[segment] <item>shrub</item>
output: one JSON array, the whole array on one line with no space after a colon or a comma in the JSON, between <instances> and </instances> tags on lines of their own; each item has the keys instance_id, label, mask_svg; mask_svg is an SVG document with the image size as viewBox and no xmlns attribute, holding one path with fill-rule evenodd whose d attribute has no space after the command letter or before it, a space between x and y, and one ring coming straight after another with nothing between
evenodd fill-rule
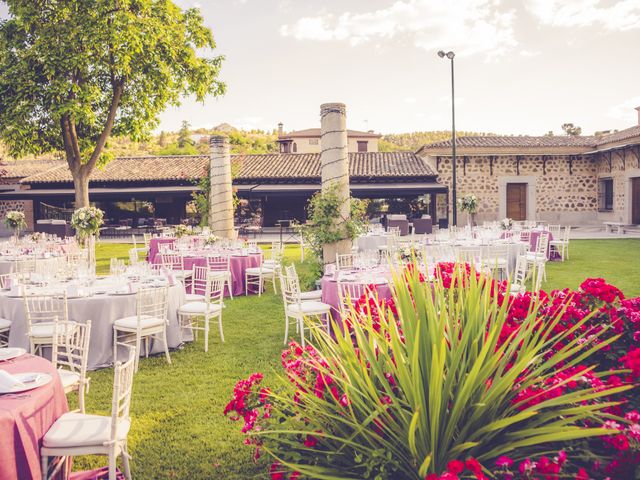
<instances>
[{"instance_id":1,"label":"shrub","mask_svg":"<svg viewBox=\"0 0 640 480\"><path fill-rule=\"evenodd\" d=\"M603 282L583 284L584 290L576 293L558 292L510 296L503 286L467 268L445 265L436 269L436 281L428 284L413 266L395 276L393 301L381 302L373 294L353 303L350 316L334 327L334 338L316 330L312 347L292 344L281 355L285 376L274 389L260 388L261 376L240 382L224 413L243 421L248 443L273 457L272 478L324 478L434 479L479 478L492 474L500 478L555 478L562 472L573 471L578 475L587 463L604 471L605 463L588 450L611 445L628 455L638 451L627 440L638 419L616 416L619 405L613 398L632 387L613 371L596 371L597 361L610 353L621 332L616 323L602 323L602 315L611 313L608 303L622 296ZM640 351L630 350L623 362L633 372L640 373ZM564 449L551 459L548 452L558 450L567 445L573 457L569 466ZM518 471L510 470L517 461Z\"/></svg>"}]
</instances>

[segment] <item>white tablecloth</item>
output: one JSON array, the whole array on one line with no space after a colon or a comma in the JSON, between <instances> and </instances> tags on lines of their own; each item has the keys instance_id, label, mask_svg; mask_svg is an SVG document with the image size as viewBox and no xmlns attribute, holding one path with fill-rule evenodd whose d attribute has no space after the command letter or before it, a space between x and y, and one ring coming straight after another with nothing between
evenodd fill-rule
<instances>
[{"instance_id":1,"label":"white tablecloth","mask_svg":"<svg viewBox=\"0 0 640 480\"><path fill-rule=\"evenodd\" d=\"M373 250L377 251L381 246L387 246L389 237L389 235L377 235L365 235L357 238L357 246L359 251L368 251Z\"/></svg>"},{"instance_id":2,"label":"white tablecloth","mask_svg":"<svg viewBox=\"0 0 640 480\"><path fill-rule=\"evenodd\" d=\"M136 294L120 295L107 295L103 294L68 300L69 319L83 324L88 320L92 321L88 366L89 370L111 365L113 361L113 321L123 317L136 315ZM0 317L8 319L12 322L9 339L9 346L29 349L29 344L23 299L19 297L10 297L4 291L0 296ZM184 329L181 335L176 312L180 306L185 303L185 294L183 285L179 283L169 288L167 339L170 348L177 348L185 341L189 341L193 338L190 331ZM152 353L158 353L163 351L162 342L154 340L152 344Z\"/></svg>"}]
</instances>

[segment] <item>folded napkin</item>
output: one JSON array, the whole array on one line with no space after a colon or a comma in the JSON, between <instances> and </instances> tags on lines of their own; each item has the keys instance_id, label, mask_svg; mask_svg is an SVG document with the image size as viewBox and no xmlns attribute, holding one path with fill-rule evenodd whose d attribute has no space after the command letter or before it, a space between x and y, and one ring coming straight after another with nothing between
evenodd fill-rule
<instances>
[{"instance_id":1,"label":"folded napkin","mask_svg":"<svg viewBox=\"0 0 640 480\"><path fill-rule=\"evenodd\" d=\"M23 388L26 386L22 382L12 375L6 371L0 369L0 388L5 391L11 390L17 387Z\"/></svg>"}]
</instances>

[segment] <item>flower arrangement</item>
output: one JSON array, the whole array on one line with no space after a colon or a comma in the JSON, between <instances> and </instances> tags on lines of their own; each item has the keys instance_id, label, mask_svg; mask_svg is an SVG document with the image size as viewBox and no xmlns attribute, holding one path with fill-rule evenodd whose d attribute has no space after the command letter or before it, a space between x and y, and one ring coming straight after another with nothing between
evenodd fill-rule
<instances>
[{"instance_id":1,"label":"flower arrangement","mask_svg":"<svg viewBox=\"0 0 640 480\"><path fill-rule=\"evenodd\" d=\"M333 324L333 337L318 329L305 347L293 342L280 356L285 379L271 388L264 387L261 373L239 382L224 413L243 423L246 444L254 446L256 459L264 452L275 460L270 467L271 479L324 478L377 478L443 480L495 478L499 480L633 478L640 461L640 395L632 389L640 377L640 299L625 299L621 291L601 279L586 279L579 289L510 295L506 282L499 283L463 264L439 264L435 270L435 282L427 283L412 264L394 279L394 298L382 301L372 289L357 301L339 328Z\"/></svg>"},{"instance_id":2,"label":"flower arrangement","mask_svg":"<svg viewBox=\"0 0 640 480\"><path fill-rule=\"evenodd\" d=\"M18 234L20 230L26 228L26 218L24 212L13 210L7 212L4 219L4 223L6 227L12 230Z\"/></svg>"},{"instance_id":3,"label":"flower arrangement","mask_svg":"<svg viewBox=\"0 0 640 480\"><path fill-rule=\"evenodd\" d=\"M500 225L503 230L510 230L513 226L513 220L510 218L506 217L500 221Z\"/></svg>"},{"instance_id":4,"label":"flower arrangement","mask_svg":"<svg viewBox=\"0 0 640 480\"><path fill-rule=\"evenodd\" d=\"M95 235L95 236L99 235L100 228L104 223L104 212L98 208L94 207L82 207L75 210L71 219L71 226L76 230L76 235L79 239L83 240Z\"/></svg>"},{"instance_id":5,"label":"flower arrangement","mask_svg":"<svg viewBox=\"0 0 640 480\"><path fill-rule=\"evenodd\" d=\"M473 194L469 194L471 195L466 195L458 199L457 203L458 207L461 211L471 214L469 215L477 213L478 205L478 198Z\"/></svg>"},{"instance_id":6,"label":"flower arrangement","mask_svg":"<svg viewBox=\"0 0 640 480\"><path fill-rule=\"evenodd\" d=\"M35 243L37 243L46 239L46 234L43 232L33 232L30 236L30 240Z\"/></svg>"},{"instance_id":7,"label":"flower arrangement","mask_svg":"<svg viewBox=\"0 0 640 480\"><path fill-rule=\"evenodd\" d=\"M176 238L180 238L184 236L192 235L194 234L193 229L189 226L183 224L179 224L175 226L174 231Z\"/></svg>"},{"instance_id":8,"label":"flower arrangement","mask_svg":"<svg viewBox=\"0 0 640 480\"><path fill-rule=\"evenodd\" d=\"M205 245L214 245L220 241L220 237L219 237L215 235L210 235L206 237L204 241Z\"/></svg>"},{"instance_id":9,"label":"flower arrangement","mask_svg":"<svg viewBox=\"0 0 640 480\"><path fill-rule=\"evenodd\" d=\"M405 247L400 250L399 255L400 253L400 258L403 262L407 263L409 262L413 263L413 262L421 259L421 251L417 249L413 246L408 246L410 247Z\"/></svg>"}]
</instances>

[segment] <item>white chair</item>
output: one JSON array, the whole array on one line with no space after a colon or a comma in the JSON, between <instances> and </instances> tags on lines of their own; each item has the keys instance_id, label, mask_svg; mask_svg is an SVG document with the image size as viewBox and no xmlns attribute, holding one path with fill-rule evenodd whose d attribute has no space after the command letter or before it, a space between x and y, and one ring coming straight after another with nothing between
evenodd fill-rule
<instances>
[{"instance_id":1,"label":"white chair","mask_svg":"<svg viewBox=\"0 0 640 480\"><path fill-rule=\"evenodd\" d=\"M510 286L510 295L514 295L526 292L527 261L525 256L521 255L517 257L515 270Z\"/></svg>"},{"instance_id":2,"label":"white chair","mask_svg":"<svg viewBox=\"0 0 640 480\"><path fill-rule=\"evenodd\" d=\"M356 254L336 254L336 267L338 271L343 270L348 270L353 269L356 261Z\"/></svg>"},{"instance_id":3,"label":"white chair","mask_svg":"<svg viewBox=\"0 0 640 480\"><path fill-rule=\"evenodd\" d=\"M311 317L315 317L321 321L319 323L322 327L322 317L325 318L327 332L329 333L330 329L330 316L331 306L327 304L314 300L303 301L300 297L300 290L298 278L280 275L282 296L284 305L285 321L285 329L284 344L287 343L289 336L289 326L292 321L296 323L297 329L301 336L301 345L305 346L305 336L304 331L313 327L311 323L305 324L305 319Z\"/></svg>"},{"instance_id":4,"label":"white chair","mask_svg":"<svg viewBox=\"0 0 640 480\"><path fill-rule=\"evenodd\" d=\"M284 244L278 241L273 241L271 246L270 253L270 257L263 262L264 266L268 268L275 268L281 264L284 257Z\"/></svg>"},{"instance_id":5,"label":"white chair","mask_svg":"<svg viewBox=\"0 0 640 480\"><path fill-rule=\"evenodd\" d=\"M569 258L569 239L571 227L570 226L566 226L562 235L562 237L559 232L558 235L554 235L554 240L550 240L549 244L551 251L557 253L560 257L562 261Z\"/></svg>"},{"instance_id":6,"label":"white chair","mask_svg":"<svg viewBox=\"0 0 640 480\"><path fill-rule=\"evenodd\" d=\"M503 278L508 277L510 273L509 268L509 248L508 244L495 244L487 246L486 253L482 261L482 266L493 273L497 273L499 278Z\"/></svg>"},{"instance_id":7,"label":"white chair","mask_svg":"<svg viewBox=\"0 0 640 480\"><path fill-rule=\"evenodd\" d=\"M74 324L73 326L60 322L54 323L54 329L52 353L52 363L56 367L66 394L76 391L78 395L79 412L85 413L85 393L88 393L90 379L86 376L91 327L91 320L83 324ZM58 332L70 332L60 336Z\"/></svg>"},{"instance_id":8,"label":"white chair","mask_svg":"<svg viewBox=\"0 0 640 480\"><path fill-rule=\"evenodd\" d=\"M129 258L129 264L132 265L137 265L140 263L139 254L139 249L134 248L130 248L128 252Z\"/></svg>"},{"instance_id":9,"label":"white chair","mask_svg":"<svg viewBox=\"0 0 640 480\"><path fill-rule=\"evenodd\" d=\"M9 346L8 345L11 325L11 321L4 318L0 318L0 348ZM10 288L10 282L12 282L16 275L13 274L2 274L0 277L0 288L5 289Z\"/></svg>"},{"instance_id":10,"label":"white chair","mask_svg":"<svg viewBox=\"0 0 640 480\"><path fill-rule=\"evenodd\" d=\"M546 281L546 271L545 267L547 260L547 256L549 248L549 233L545 231L540 233L536 241L536 249L532 252L527 252L525 255L527 262L541 272Z\"/></svg>"},{"instance_id":11,"label":"white chair","mask_svg":"<svg viewBox=\"0 0 640 480\"><path fill-rule=\"evenodd\" d=\"M35 257L25 257L17 259L14 264L13 273L15 274L19 281L25 283L30 280L31 274L36 272L36 261Z\"/></svg>"},{"instance_id":12,"label":"white chair","mask_svg":"<svg viewBox=\"0 0 640 480\"><path fill-rule=\"evenodd\" d=\"M368 288L366 284L345 282L338 282L338 293L340 304L340 314L342 318L347 317L352 308L360 298L368 292Z\"/></svg>"},{"instance_id":13,"label":"white chair","mask_svg":"<svg viewBox=\"0 0 640 480\"><path fill-rule=\"evenodd\" d=\"M531 231L529 230L522 230L524 231L520 231L520 241L529 245L528 250L531 250L530 245Z\"/></svg>"},{"instance_id":14,"label":"white chair","mask_svg":"<svg viewBox=\"0 0 640 480\"><path fill-rule=\"evenodd\" d=\"M550 224L544 229L548 230L552 237L552 238L559 239L560 237L561 225L557 224Z\"/></svg>"},{"instance_id":15,"label":"white chair","mask_svg":"<svg viewBox=\"0 0 640 480\"><path fill-rule=\"evenodd\" d=\"M152 238L152 234L150 233L143 233L143 239L145 248L148 253L150 246L150 242Z\"/></svg>"},{"instance_id":16,"label":"white chair","mask_svg":"<svg viewBox=\"0 0 640 480\"><path fill-rule=\"evenodd\" d=\"M131 480L127 439L131 424L130 407L134 374L137 356L133 349L129 349L128 360L124 363L115 363L111 416L103 416L72 412L66 413L59 417L44 436L40 453L43 480L56 477L61 470L65 472L65 479L70 471L70 460L73 456L86 455L99 455L108 456L109 466L109 480L116 480L116 460L121 455L125 478ZM49 456L58 459L51 464L53 471L49 472Z\"/></svg>"},{"instance_id":17,"label":"white chair","mask_svg":"<svg viewBox=\"0 0 640 480\"><path fill-rule=\"evenodd\" d=\"M250 267L245 270L245 294L248 295L250 291L250 286L257 287L258 295L261 296L261 294L264 289L265 280L271 282L275 293L277 294L276 279L281 266L277 265L273 267L269 267L261 263L261 265L257 267Z\"/></svg>"},{"instance_id":18,"label":"white chair","mask_svg":"<svg viewBox=\"0 0 640 480\"><path fill-rule=\"evenodd\" d=\"M194 265L191 275L191 281L188 287L185 284L185 289L191 291L185 292L185 298L186 302L192 302L203 301L205 297L205 293L208 275L208 268L202 266Z\"/></svg>"},{"instance_id":19,"label":"white chair","mask_svg":"<svg viewBox=\"0 0 640 480\"><path fill-rule=\"evenodd\" d=\"M322 294L322 290L312 290L308 291L300 292L300 297L302 301L309 300L321 300ZM290 277L294 277L299 279L295 265L291 263L291 265L285 267L285 275Z\"/></svg>"},{"instance_id":20,"label":"white chair","mask_svg":"<svg viewBox=\"0 0 640 480\"><path fill-rule=\"evenodd\" d=\"M132 239L133 247L138 253L146 256L148 249L147 243L146 240L143 247L138 247L137 242L136 235L132 233Z\"/></svg>"},{"instance_id":21,"label":"white chair","mask_svg":"<svg viewBox=\"0 0 640 480\"><path fill-rule=\"evenodd\" d=\"M30 353L35 355L42 354L44 348L53 345L53 339L55 323L62 322L65 326L65 330L58 330L59 335L72 333L67 328L73 329L76 324L75 322L70 322L68 318L68 308L66 292L61 297L52 295L32 296L24 295L23 300L27 325L27 334L30 344Z\"/></svg>"},{"instance_id":22,"label":"white chair","mask_svg":"<svg viewBox=\"0 0 640 480\"><path fill-rule=\"evenodd\" d=\"M136 353L135 370L138 371L139 358L141 350L141 342L145 342L145 357L148 357L150 340L155 337L159 338L163 343L167 362L171 363L166 334L168 303L168 286L140 289L136 294L136 314L116 320L113 325L113 359L117 359L118 344L134 344Z\"/></svg>"},{"instance_id":23,"label":"white chair","mask_svg":"<svg viewBox=\"0 0 640 480\"><path fill-rule=\"evenodd\" d=\"M223 296L225 280L222 277L213 275L205 270L206 279L202 299L197 301L191 301L181 306L178 310L178 317L182 328L188 328L197 333L198 330L204 330L204 351L208 352L209 327L210 319L217 318L221 340L224 343L224 338L222 322ZM204 325L200 325L199 320L204 318Z\"/></svg>"},{"instance_id":24,"label":"white chair","mask_svg":"<svg viewBox=\"0 0 640 480\"><path fill-rule=\"evenodd\" d=\"M178 253L172 252L164 252L160 254L160 262L162 266L173 271L172 273L180 280L183 281L190 279L191 274L191 270L186 270L184 264L184 257Z\"/></svg>"},{"instance_id":25,"label":"white chair","mask_svg":"<svg viewBox=\"0 0 640 480\"><path fill-rule=\"evenodd\" d=\"M125 261L115 257L110 258L110 275L115 276L120 276L124 274L126 269Z\"/></svg>"},{"instance_id":26,"label":"white chair","mask_svg":"<svg viewBox=\"0 0 640 480\"><path fill-rule=\"evenodd\" d=\"M468 263L472 268L478 269L482 264L482 251L481 247L477 246L462 246L458 248L456 256L456 260L461 263Z\"/></svg>"},{"instance_id":27,"label":"white chair","mask_svg":"<svg viewBox=\"0 0 640 480\"><path fill-rule=\"evenodd\" d=\"M230 255L210 255L206 257L208 271L214 276L218 276L224 280L224 285L226 286L230 296L233 300L233 286L231 269L230 264Z\"/></svg>"}]
</instances>

